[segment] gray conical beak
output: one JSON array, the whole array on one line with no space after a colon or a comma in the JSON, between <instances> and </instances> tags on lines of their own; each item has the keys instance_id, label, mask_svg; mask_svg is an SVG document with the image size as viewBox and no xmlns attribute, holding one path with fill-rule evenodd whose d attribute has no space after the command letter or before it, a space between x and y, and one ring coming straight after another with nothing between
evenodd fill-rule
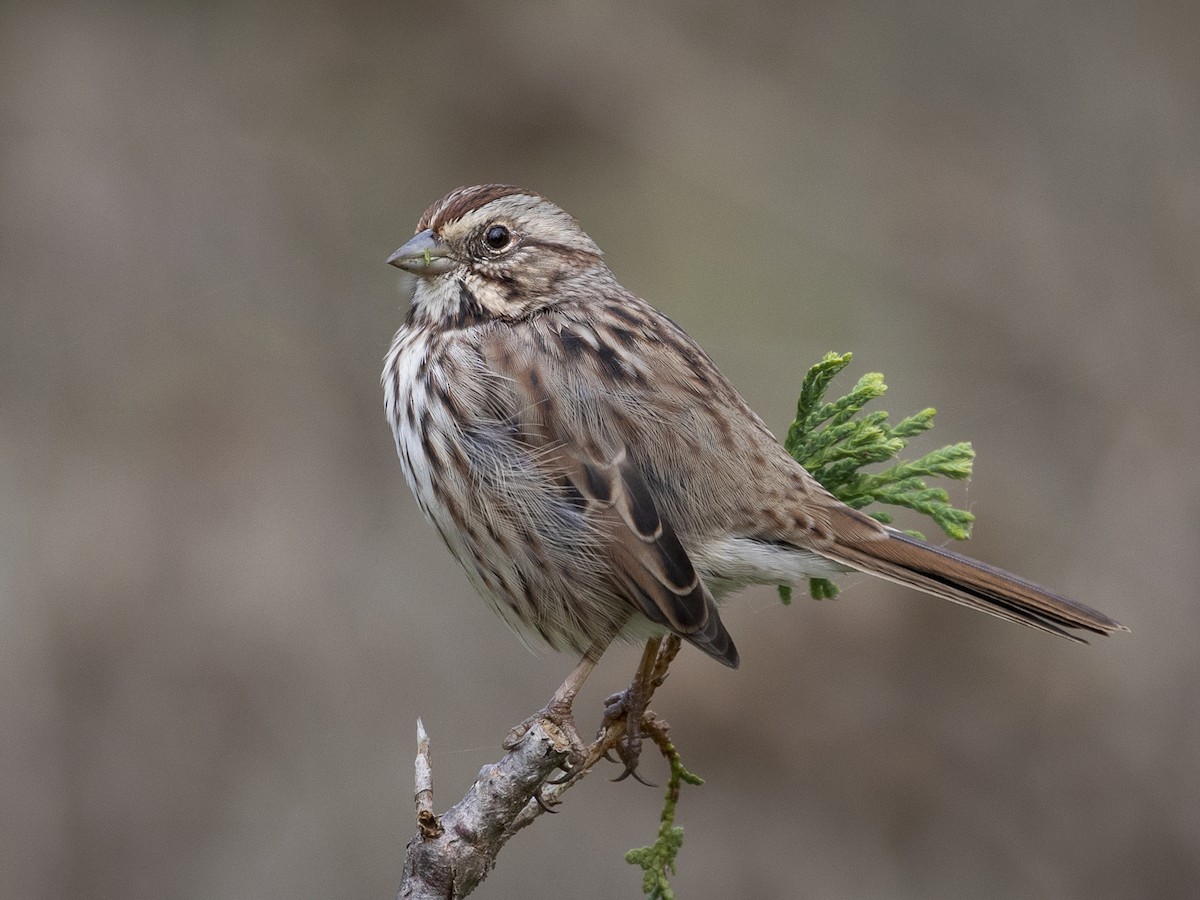
<instances>
[{"instance_id":1,"label":"gray conical beak","mask_svg":"<svg viewBox=\"0 0 1200 900\"><path fill-rule=\"evenodd\" d=\"M432 229L426 229L413 237L390 256L386 262L419 276L429 277L448 272L455 264L455 260L451 257L449 247L433 234Z\"/></svg>"}]
</instances>

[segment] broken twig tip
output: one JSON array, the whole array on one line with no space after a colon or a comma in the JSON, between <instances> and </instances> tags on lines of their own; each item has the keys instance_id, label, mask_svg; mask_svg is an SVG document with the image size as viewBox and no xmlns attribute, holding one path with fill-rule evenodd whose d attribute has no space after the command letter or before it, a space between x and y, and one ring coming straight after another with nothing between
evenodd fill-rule
<instances>
[{"instance_id":1,"label":"broken twig tip","mask_svg":"<svg viewBox=\"0 0 1200 900\"><path fill-rule=\"evenodd\" d=\"M433 811L432 772L430 757L430 741L422 721L418 717L417 724L418 747L415 762L415 803L419 828L425 837L434 837L441 833L441 825Z\"/></svg>"}]
</instances>

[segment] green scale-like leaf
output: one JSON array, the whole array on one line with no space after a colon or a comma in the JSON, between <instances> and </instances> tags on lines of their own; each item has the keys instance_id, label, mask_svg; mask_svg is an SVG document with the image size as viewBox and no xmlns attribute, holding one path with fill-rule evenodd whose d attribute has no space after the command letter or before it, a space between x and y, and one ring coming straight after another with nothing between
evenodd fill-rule
<instances>
[{"instance_id":1,"label":"green scale-like leaf","mask_svg":"<svg viewBox=\"0 0 1200 900\"><path fill-rule=\"evenodd\" d=\"M896 459L911 439L933 427L935 410L930 407L889 426L887 412L879 411L861 414L865 406L888 390L881 373L863 375L849 393L831 402L824 399L833 378L852 361L852 354L828 354L809 370L803 382L795 419L785 436L785 448L832 494L858 510L877 503L903 507L928 516L950 537L961 540L969 537L974 515L952 505L945 490L927 486L925 478L941 477L959 480L970 478L974 453L969 443L950 444L914 460L898 462L877 472L866 472L863 468ZM839 590L831 580L810 578L809 593L816 599L834 598ZM869 514L887 525L894 521L888 512L872 509ZM779 592L784 604L791 601L791 588L782 585Z\"/></svg>"}]
</instances>

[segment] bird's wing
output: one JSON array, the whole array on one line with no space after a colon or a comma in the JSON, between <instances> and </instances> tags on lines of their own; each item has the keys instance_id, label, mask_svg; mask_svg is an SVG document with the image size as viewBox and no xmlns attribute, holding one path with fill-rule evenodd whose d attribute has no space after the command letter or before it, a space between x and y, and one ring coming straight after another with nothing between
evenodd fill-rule
<instances>
[{"instance_id":1,"label":"bird's wing","mask_svg":"<svg viewBox=\"0 0 1200 900\"><path fill-rule=\"evenodd\" d=\"M567 501L583 508L597 536L594 552L597 564L606 567L615 592L626 598L635 610L683 638L726 665L737 668L739 655L719 616L713 597L696 571L673 526L660 511L648 482L613 429L605 427L603 415L578 416L580 398L571 396L554 366L534 355L503 352L494 343L484 348L489 368L503 377L517 398L516 431ZM584 403L601 404L602 398L588 398Z\"/></svg>"}]
</instances>

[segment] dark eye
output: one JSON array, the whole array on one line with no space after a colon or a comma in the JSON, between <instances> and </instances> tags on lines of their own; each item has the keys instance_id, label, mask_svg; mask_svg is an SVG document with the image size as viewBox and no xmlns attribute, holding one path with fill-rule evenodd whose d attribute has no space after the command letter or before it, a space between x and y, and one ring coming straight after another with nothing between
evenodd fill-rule
<instances>
[{"instance_id":1,"label":"dark eye","mask_svg":"<svg viewBox=\"0 0 1200 900\"><path fill-rule=\"evenodd\" d=\"M485 242L492 250L502 250L508 246L511 242L511 234L508 228L503 225L496 224L490 227L485 234Z\"/></svg>"}]
</instances>

